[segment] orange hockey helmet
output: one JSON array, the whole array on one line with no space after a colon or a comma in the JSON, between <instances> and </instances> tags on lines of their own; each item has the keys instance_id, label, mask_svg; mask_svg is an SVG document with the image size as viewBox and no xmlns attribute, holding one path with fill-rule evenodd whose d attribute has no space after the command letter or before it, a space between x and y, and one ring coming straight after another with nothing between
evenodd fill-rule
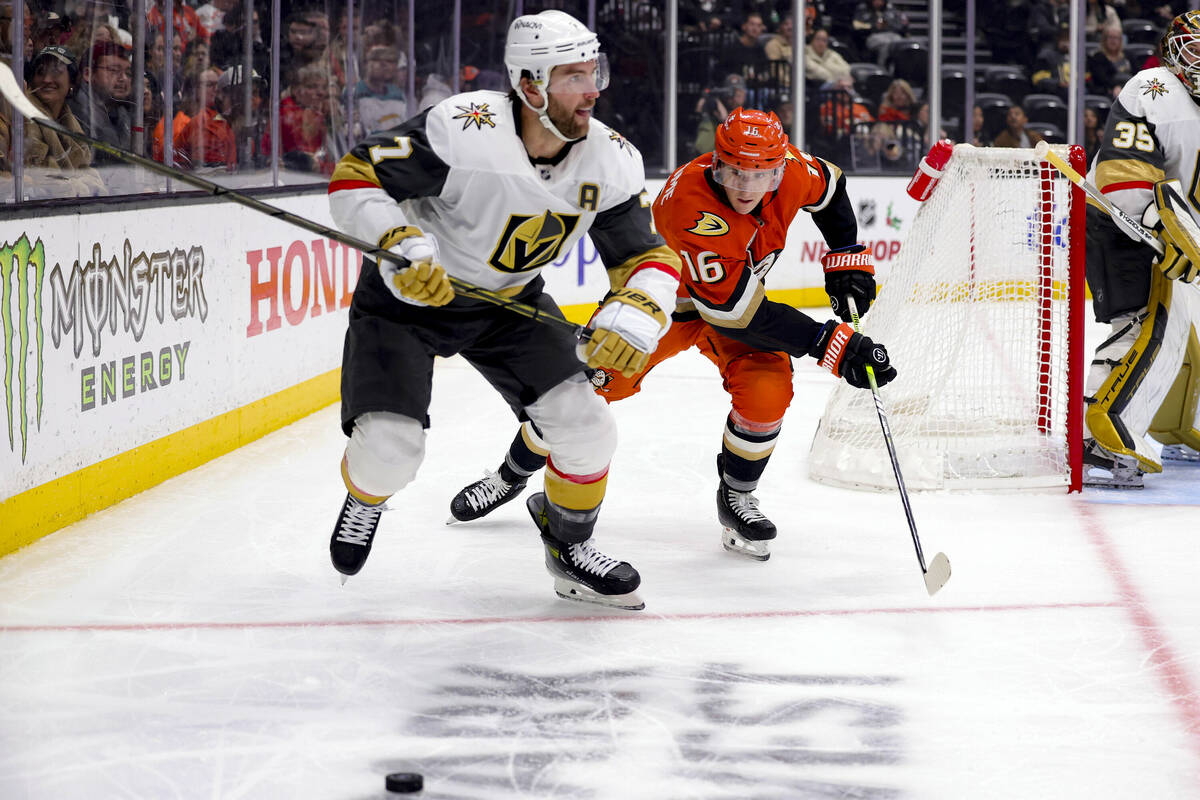
<instances>
[{"instance_id":1,"label":"orange hockey helmet","mask_svg":"<svg viewBox=\"0 0 1200 800\"><path fill-rule=\"evenodd\" d=\"M723 186L742 191L772 191L777 188L782 177L787 151L788 138L779 119L774 113L738 107L716 129L713 162L713 178Z\"/></svg>"},{"instance_id":2,"label":"orange hockey helmet","mask_svg":"<svg viewBox=\"0 0 1200 800\"><path fill-rule=\"evenodd\" d=\"M1164 66L1183 83L1188 92L1195 98L1200 99L1200 11L1186 11L1174 18L1163 35L1160 44L1161 59Z\"/></svg>"}]
</instances>

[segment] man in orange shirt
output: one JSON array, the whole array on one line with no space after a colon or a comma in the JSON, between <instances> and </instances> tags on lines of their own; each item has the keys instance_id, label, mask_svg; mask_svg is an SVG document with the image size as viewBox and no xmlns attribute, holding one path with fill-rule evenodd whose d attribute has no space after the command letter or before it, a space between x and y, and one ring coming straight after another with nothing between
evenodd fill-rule
<instances>
[{"instance_id":1,"label":"man in orange shirt","mask_svg":"<svg viewBox=\"0 0 1200 800\"><path fill-rule=\"evenodd\" d=\"M720 482L716 501L725 549L763 561L769 557L769 541L777 536L775 526L758 509L753 495L779 434L792 394L791 357L809 356L856 387L869 386L865 368L871 366L880 386L896 377L884 347L853 331L849 324L832 320L820 323L791 306L765 298L764 279L786 245L786 232L799 211L808 211L831 250L821 258L831 307L844 321L851 318L849 298L863 314L875 297L874 268L868 250L857 241L857 223L840 168L790 145L776 114L738 108L717 129L715 150L682 166L671 175L653 206L654 226L685 264L671 326L642 370L629 377L601 369L592 374L596 391L611 402L637 393L646 374L664 360L695 345L719 370L732 400L717 464ZM534 425L525 422L497 471L464 488L451 502L452 522L476 519L519 494L530 475L545 463L545 448Z\"/></svg>"},{"instance_id":2,"label":"man in orange shirt","mask_svg":"<svg viewBox=\"0 0 1200 800\"><path fill-rule=\"evenodd\" d=\"M209 67L201 72L198 78L197 103L198 111L181 130L175 134L174 145L177 166L193 170L218 167L231 171L236 167L237 159L233 128L218 107L218 97L223 88L228 89L228 84L221 88L222 72L218 67Z\"/></svg>"}]
</instances>

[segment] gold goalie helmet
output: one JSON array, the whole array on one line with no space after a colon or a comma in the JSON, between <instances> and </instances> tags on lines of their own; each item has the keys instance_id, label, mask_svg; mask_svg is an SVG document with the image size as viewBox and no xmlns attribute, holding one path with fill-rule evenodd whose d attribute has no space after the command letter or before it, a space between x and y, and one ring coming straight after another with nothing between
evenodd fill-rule
<instances>
[{"instance_id":1,"label":"gold goalie helmet","mask_svg":"<svg viewBox=\"0 0 1200 800\"><path fill-rule=\"evenodd\" d=\"M1164 66L1181 81L1193 98L1200 100L1200 11L1193 10L1178 15L1167 28L1160 42L1161 59Z\"/></svg>"}]
</instances>

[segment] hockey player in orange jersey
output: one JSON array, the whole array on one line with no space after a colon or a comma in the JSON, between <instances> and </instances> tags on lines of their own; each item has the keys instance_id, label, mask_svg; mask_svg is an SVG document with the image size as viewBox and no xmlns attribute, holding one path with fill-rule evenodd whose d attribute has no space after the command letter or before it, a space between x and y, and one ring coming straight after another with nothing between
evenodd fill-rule
<instances>
[{"instance_id":1,"label":"hockey player in orange jersey","mask_svg":"<svg viewBox=\"0 0 1200 800\"><path fill-rule=\"evenodd\" d=\"M671 326L645 364L626 374L597 370L592 378L597 392L611 402L636 394L648 372L664 360L695 345L719 370L732 401L717 462L720 483L716 501L725 549L764 561L777 529L758 508L753 492L768 462L792 396L792 357L811 356L856 387L867 388L866 366L873 366L878 384L884 385L897 375L882 345L852 331L848 299L864 314L875 296L874 268L868 251L857 240L857 224L841 171L835 165L791 147L776 114L738 108L717 129L715 150L682 166L671 175L652 207L657 230L685 264ZM764 280L785 246L787 230L801 209L809 213L831 249L822 259L831 307L844 321L819 322L792 307L766 298ZM545 463L546 448L534 425L525 422L499 469L461 490L451 502L452 522L476 519L519 494L530 475Z\"/></svg>"}]
</instances>

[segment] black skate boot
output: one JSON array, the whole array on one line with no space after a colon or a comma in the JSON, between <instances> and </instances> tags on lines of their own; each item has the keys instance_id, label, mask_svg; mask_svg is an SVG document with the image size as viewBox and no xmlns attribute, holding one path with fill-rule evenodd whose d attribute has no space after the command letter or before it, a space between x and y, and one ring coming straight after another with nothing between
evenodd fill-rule
<instances>
[{"instance_id":1,"label":"black skate boot","mask_svg":"<svg viewBox=\"0 0 1200 800\"><path fill-rule=\"evenodd\" d=\"M554 578L555 591L562 598L632 610L642 610L646 606L636 592L640 582L640 575L632 565L607 556L596 549L591 538L579 543L569 544L554 537L550 531L550 516L553 512L548 509L544 493L539 492L527 499L526 505L540 532L545 548L547 569Z\"/></svg>"},{"instance_id":2,"label":"black skate boot","mask_svg":"<svg viewBox=\"0 0 1200 800\"><path fill-rule=\"evenodd\" d=\"M721 479L717 494L718 519L723 526L722 543L726 550L760 561L768 560L770 556L769 543L778 534L775 525L758 510L758 500L749 492L737 491Z\"/></svg>"},{"instance_id":3,"label":"black skate boot","mask_svg":"<svg viewBox=\"0 0 1200 800\"><path fill-rule=\"evenodd\" d=\"M452 500L450 506L451 517L446 524L469 521L483 517L501 505L510 501L520 494L526 486L526 479L519 478L510 483L504 480L499 472L485 471L485 477L463 488Z\"/></svg>"},{"instance_id":4,"label":"black skate boot","mask_svg":"<svg viewBox=\"0 0 1200 800\"><path fill-rule=\"evenodd\" d=\"M1140 469L1137 459L1124 455L1115 454L1102 447L1093 439L1084 439L1082 460L1083 464L1082 486L1086 487L1099 488L1144 489L1144 472Z\"/></svg>"},{"instance_id":5,"label":"black skate boot","mask_svg":"<svg viewBox=\"0 0 1200 800\"><path fill-rule=\"evenodd\" d=\"M362 503L356 498L348 493L340 513L330 541L330 552L333 565L342 575L343 586L348 576L356 575L364 566L370 551L381 513L384 509L383 505L372 506Z\"/></svg>"}]
</instances>

